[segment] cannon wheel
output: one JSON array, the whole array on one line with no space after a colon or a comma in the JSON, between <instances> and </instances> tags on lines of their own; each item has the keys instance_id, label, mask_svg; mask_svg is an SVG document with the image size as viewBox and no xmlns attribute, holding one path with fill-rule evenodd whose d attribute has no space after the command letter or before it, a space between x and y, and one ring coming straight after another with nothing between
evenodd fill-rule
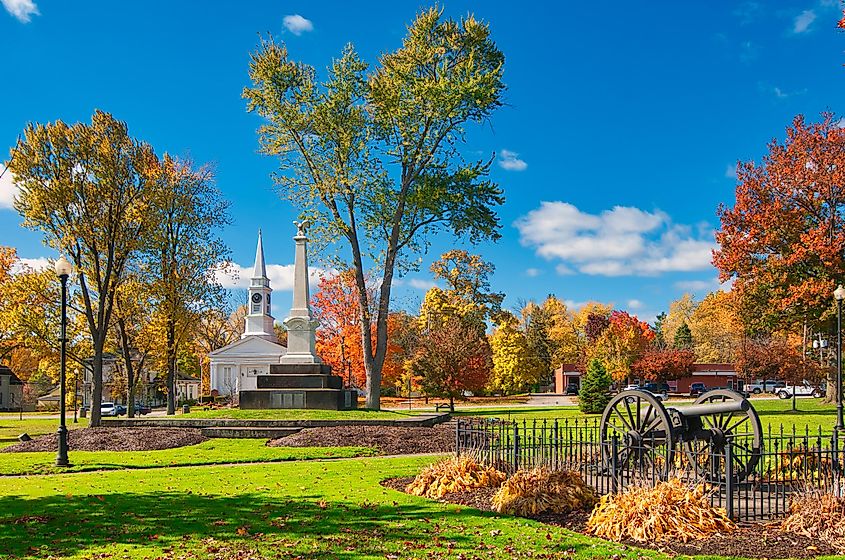
<instances>
[{"instance_id":1,"label":"cannon wheel","mask_svg":"<svg viewBox=\"0 0 845 560\"><path fill-rule=\"evenodd\" d=\"M741 482L751 475L759 462L763 448L763 432L760 420L754 408L750 406L747 411L721 414L701 417L702 427L713 434L711 441L701 440L686 441L684 447L688 459L700 474L713 478L714 467L711 463L709 451L713 450L718 454L724 454L725 447L731 445L734 482ZM730 389L718 389L706 392L696 399L695 404L702 404L746 400L742 395ZM719 472L717 478L723 479L725 469L723 457L717 467Z\"/></svg>"},{"instance_id":2,"label":"cannon wheel","mask_svg":"<svg viewBox=\"0 0 845 560\"><path fill-rule=\"evenodd\" d=\"M603 412L600 428L603 454L608 466L612 465L612 441L615 435L617 439L617 453L616 464L619 471L629 470L633 476L637 474L650 478L653 476L662 480L667 478L672 464L674 448L669 414L661 402L650 393L637 390L626 390L613 397Z\"/></svg>"}]
</instances>

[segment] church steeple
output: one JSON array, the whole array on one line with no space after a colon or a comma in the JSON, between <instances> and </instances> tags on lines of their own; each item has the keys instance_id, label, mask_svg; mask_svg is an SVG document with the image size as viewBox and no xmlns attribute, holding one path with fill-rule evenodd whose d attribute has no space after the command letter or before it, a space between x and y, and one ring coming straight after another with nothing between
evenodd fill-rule
<instances>
[{"instance_id":1,"label":"church steeple","mask_svg":"<svg viewBox=\"0 0 845 560\"><path fill-rule=\"evenodd\" d=\"M258 240L254 267L253 278L266 278L265 261L264 256L261 230L259 228L258 233Z\"/></svg>"},{"instance_id":2,"label":"church steeple","mask_svg":"<svg viewBox=\"0 0 845 560\"><path fill-rule=\"evenodd\" d=\"M274 332L274 320L271 314L271 293L270 282L266 275L266 271L261 230L259 229L254 268L248 292L248 312L245 318L245 331L241 338L252 336L259 336L277 343L277 338Z\"/></svg>"}]
</instances>

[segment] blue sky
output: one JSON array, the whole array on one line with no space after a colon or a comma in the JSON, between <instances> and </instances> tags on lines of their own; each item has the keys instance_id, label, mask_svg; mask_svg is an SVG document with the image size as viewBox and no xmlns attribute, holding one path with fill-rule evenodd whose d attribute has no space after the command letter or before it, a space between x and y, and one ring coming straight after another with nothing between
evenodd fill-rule
<instances>
[{"instance_id":1,"label":"blue sky","mask_svg":"<svg viewBox=\"0 0 845 560\"><path fill-rule=\"evenodd\" d=\"M815 120L821 111L842 112L845 38L835 27L840 14L836 2L809 0L790 2L695 3L677 2L610 3L450 1L442 5L455 18L471 12L490 24L494 38L505 55L506 106L494 115L491 125L471 132L465 154L498 154L492 175L506 191L501 242L472 247L497 266L493 287L507 294L506 307L551 293L576 304L591 300L609 302L649 320L687 290L701 296L718 287L715 269L709 264L718 203L733 204L735 161L760 158L798 112ZM274 195L269 177L276 161L257 153L257 117L246 113L241 91L247 83L247 62L260 34L270 32L287 44L292 57L324 69L348 41L369 61L398 47L407 25L425 4L410 2L65 2L54 0L1 0L0 35L4 87L0 88L0 162L28 121L87 121L97 107L128 123L131 133L157 148L216 165L218 186L231 201L234 223L223 234L238 265L251 268L257 229L263 228L266 254L277 294L275 316L284 317L289 304L295 209ZM19 216L9 208L14 186L8 173L0 182L0 244L15 246L24 259L56 257L41 244L40 234L21 229ZM396 293L397 307L415 308L431 280L426 266L453 241L439 235L420 272L402 279Z\"/></svg>"}]
</instances>

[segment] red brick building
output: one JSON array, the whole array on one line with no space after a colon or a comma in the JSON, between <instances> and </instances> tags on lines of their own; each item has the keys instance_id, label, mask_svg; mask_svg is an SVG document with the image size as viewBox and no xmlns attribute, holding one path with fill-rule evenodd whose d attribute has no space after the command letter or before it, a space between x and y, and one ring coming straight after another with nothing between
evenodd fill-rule
<instances>
[{"instance_id":1,"label":"red brick building","mask_svg":"<svg viewBox=\"0 0 845 560\"><path fill-rule=\"evenodd\" d=\"M688 393L693 382L701 382L705 384L706 388L723 387L733 388L738 386L737 372L732 364L717 364L706 363L702 364L694 364L692 374L677 380L667 382L670 388L670 392L677 393ZM554 371L555 388L554 393L563 394L570 383L580 386L581 373L575 364L564 364ZM633 378L632 383L638 383L642 380Z\"/></svg>"}]
</instances>

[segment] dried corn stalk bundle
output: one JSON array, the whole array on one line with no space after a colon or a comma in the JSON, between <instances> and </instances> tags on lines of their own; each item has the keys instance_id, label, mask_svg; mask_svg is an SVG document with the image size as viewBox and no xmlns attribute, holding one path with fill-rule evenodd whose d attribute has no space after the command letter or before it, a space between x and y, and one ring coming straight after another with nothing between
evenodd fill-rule
<instances>
[{"instance_id":1,"label":"dried corn stalk bundle","mask_svg":"<svg viewBox=\"0 0 845 560\"><path fill-rule=\"evenodd\" d=\"M727 517L725 509L712 507L707 498L703 484L692 488L676 479L657 484L654 488L633 487L620 494L603 496L600 503L593 511L587 523L587 533L614 541L629 539L638 542L658 542L671 540L684 542L707 537L715 533L725 533L733 531L737 526Z\"/></svg>"},{"instance_id":2,"label":"dried corn stalk bundle","mask_svg":"<svg viewBox=\"0 0 845 560\"><path fill-rule=\"evenodd\" d=\"M781 522L781 530L801 534L809 537L818 538L836 548L841 552L845 552L845 498L836 496L829 493L820 495L816 493L810 492L802 496L793 498L790 508L790 515Z\"/></svg>"},{"instance_id":3,"label":"dried corn stalk bundle","mask_svg":"<svg viewBox=\"0 0 845 560\"><path fill-rule=\"evenodd\" d=\"M502 485L492 499L492 507L495 511L517 515L534 515L544 512L565 513L579 509L589 509L599 500L593 489L586 485L579 475L572 471L552 470L546 467L539 467L534 469L518 471Z\"/></svg>"},{"instance_id":4,"label":"dried corn stalk bundle","mask_svg":"<svg viewBox=\"0 0 845 560\"><path fill-rule=\"evenodd\" d=\"M425 468L406 489L408 493L419 496L424 496L432 498L439 498L448 493L459 492L482 487L498 487L506 478L505 474L491 467L483 465L468 455L460 455L433 464Z\"/></svg>"}]
</instances>

